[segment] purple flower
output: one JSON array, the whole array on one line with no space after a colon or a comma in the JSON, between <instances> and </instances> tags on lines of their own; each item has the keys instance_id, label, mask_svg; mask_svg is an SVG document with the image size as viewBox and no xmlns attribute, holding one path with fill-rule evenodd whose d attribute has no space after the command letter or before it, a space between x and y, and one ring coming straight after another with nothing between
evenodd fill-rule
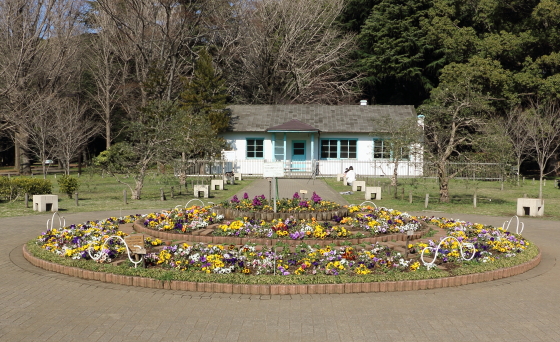
<instances>
[{"instance_id":1,"label":"purple flower","mask_svg":"<svg viewBox=\"0 0 560 342\"><path fill-rule=\"evenodd\" d=\"M318 196L314 191L313 194L311 198L315 203L317 203L321 201L322 200L320 196Z\"/></svg>"},{"instance_id":2,"label":"purple flower","mask_svg":"<svg viewBox=\"0 0 560 342\"><path fill-rule=\"evenodd\" d=\"M299 192L295 192L293 196L293 199L300 199L300 197L298 193Z\"/></svg>"},{"instance_id":3,"label":"purple flower","mask_svg":"<svg viewBox=\"0 0 560 342\"><path fill-rule=\"evenodd\" d=\"M294 240L303 239L303 238L305 235L304 233L297 231L296 232L289 234L290 238Z\"/></svg>"},{"instance_id":4,"label":"purple flower","mask_svg":"<svg viewBox=\"0 0 560 342\"><path fill-rule=\"evenodd\" d=\"M299 206L307 208L308 206L308 202L306 201L300 201Z\"/></svg>"},{"instance_id":5,"label":"purple flower","mask_svg":"<svg viewBox=\"0 0 560 342\"><path fill-rule=\"evenodd\" d=\"M253 206L261 206L262 204L259 198L259 197L256 196L253 200Z\"/></svg>"},{"instance_id":6,"label":"purple flower","mask_svg":"<svg viewBox=\"0 0 560 342\"><path fill-rule=\"evenodd\" d=\"M230 201L232 203L239 203L239 199L238 199L237 195L234 195Z\"/></svg>"},{"instance_id":7,"label":"purple flower","mask_svg":"<svg viewBox=\"0 0 560 342\"><path fill-rule=\"evenodd\" d=\"M243 199L248 199L249 198L248 193L245 192L243 196Z\"/></svg>"}]
</instances>

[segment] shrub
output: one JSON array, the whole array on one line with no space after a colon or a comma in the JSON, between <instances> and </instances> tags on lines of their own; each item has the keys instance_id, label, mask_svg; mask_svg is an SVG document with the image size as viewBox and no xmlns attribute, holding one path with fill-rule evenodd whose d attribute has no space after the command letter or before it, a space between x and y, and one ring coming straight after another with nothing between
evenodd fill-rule
<instances>
[{"instance_id":1,"label":"shrub","mask_svg":"<svg viewBox=\"0 0 560 342\"><path fill-rule=\"evenodd\" d=\"M11 201L17 199L19 196L23 196L26 192L31 196L41 194L52 194L52 185L50 181L45 179L22 177L14 177L10 178L6 177L0 177L0 197Z\"/></svg>"},{"instance_id":2,"label":"shrub","mask_svg":"<svg viewBox=\"0 0 560 342\"><path fill-rule=\"evenodd\" d=\"M73 193L77 191L79 187L79 183L78 179L73 177L69 175L64 175L62 177L58 178L58 180L57 181L61 192L65 193L70 197L68 198L72 198Z\"/></svg>"}]
</instances>

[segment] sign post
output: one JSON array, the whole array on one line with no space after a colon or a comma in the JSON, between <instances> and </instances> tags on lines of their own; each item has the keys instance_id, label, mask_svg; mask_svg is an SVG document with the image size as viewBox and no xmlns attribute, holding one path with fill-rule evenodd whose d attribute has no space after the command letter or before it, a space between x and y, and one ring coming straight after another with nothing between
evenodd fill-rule
<instances>
[{"instance_id":1,"label":"sign post","mask_svg":"<svg viewBox=\"0 0 560 342\"><path fill-rule=\"evenodd\" d=\"M263 178L272 178L274 189L274 212L277 212L276 202L278 195L278 178L284 178L284 169L283 162L264 162Z\"/></svg>"}]
</instances>

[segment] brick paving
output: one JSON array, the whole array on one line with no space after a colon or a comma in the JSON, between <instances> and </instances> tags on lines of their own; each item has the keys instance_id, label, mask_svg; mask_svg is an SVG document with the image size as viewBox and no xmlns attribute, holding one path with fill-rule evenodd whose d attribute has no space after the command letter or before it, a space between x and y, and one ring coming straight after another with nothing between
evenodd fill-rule
<instances>
[{"instance_id":1,"label":"brick paving","mask_svg":"<svg viewBox=\"0 0 560 342\"><path fill-rule=\"evenodd\" d=\"M45 229L46 220L52 215L0 219L0 341L265 341L546 341L560 341L560 272L556 262L560 255L560 222L523 217L525 224L524 235L541 247L543 257L540 265L524 274L491 282L448 288L410 292L327 295L288 295L262 296L189 292L139 288L84 280L46 271L30 265L22 256L21 246ZM501 226L506 218L430 212L422 214L448 217ZM67 224L120 215L116 212L67 214ZM291 184L296 189L300 184Z\"/></svg>"}]
</instances>

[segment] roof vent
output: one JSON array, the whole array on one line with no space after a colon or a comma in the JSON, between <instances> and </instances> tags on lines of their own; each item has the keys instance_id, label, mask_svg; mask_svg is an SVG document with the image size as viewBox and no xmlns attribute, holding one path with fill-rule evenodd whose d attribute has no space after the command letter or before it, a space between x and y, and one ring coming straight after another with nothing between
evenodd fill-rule
<instances>
[{"instance_id":1,"label":"roof vent","mask_svg":"<svg viewBox=\"0 0 560 342\"><path fill-rule=\"evenodd\" d=\"M368 105L368 101L366 100L360 100L360 105L368 106L366 105Z\"/></svg>"}]
</instances>

